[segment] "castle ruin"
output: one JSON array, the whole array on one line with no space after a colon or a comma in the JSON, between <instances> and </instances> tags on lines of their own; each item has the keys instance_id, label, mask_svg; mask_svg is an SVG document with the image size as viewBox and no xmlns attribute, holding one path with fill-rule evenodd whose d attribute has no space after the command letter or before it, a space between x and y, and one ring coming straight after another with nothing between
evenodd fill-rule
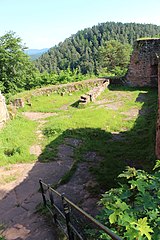
<instances>
[{"instance_id":1,"label":"castle ruin","mask_svg":"<svg viewBox=\"0 0 160 240\"><path fill-rule=\"evenodd\" d=\"M132 55L131 58L130 64L127 75L126 76L127 83L131 86L143 86L158 87L158 116L157 120L156 139L156 155L159 160L160 158L160 38L150 38L152 39L147 39L137 40L134 46L134 50Z\"/></svg>"}]
</instances>

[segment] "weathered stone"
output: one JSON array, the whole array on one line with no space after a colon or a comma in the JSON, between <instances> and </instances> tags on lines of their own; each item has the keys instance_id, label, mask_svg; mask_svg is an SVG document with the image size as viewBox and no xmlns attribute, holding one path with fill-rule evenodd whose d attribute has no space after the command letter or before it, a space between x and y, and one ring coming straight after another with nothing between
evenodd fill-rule
<instances>
[{"instance_id":1,"label":"weathered stone","mask_svg":"<svg viewBox=\"0 0 160 240\"><path fill-rule=\"evenodd\" d=\"M3 125L7 120L8 118L9 120L9 116L8 111L6 105L4 96L1 94L1 91L0 94L0 126L4 126Z\"/></svg>"},{"instance_id":2,"label":"weathered stone","mask_svg":"<svg viewBox=\"0 0 160 240\"><path fill-rule=\"evenodd\" d=\"M81 89L85 87L85 88L89 88L97 86L102 85L102 83L106 80L103 78L99 78L95 79L91 79L77 82L64 84L58 85L54 85L47 87L40 88L33 91L32 92L31 96L37 96L45 94L47 95L53 93L51 92L58 93L58 92L61 93L62 91L62 90L67 93L71 93Z\"/></svg>"},{"instance_id":3,"label":"weathered stone","mask_svg":"<svg viewBox=\"0 0 160 240\"><path fill-rule=\"evenodd\" d=\"M133 53L131 57L131 60L128 72L126 76L127 81L129 85L134 86L149 86L153 87L157 86L158 80L158 59L160 55L160 38L154 38L150 39L138 40L135 43Z\"/></svg>"},{"instance_id":4,"label":"weathered stone","mask_svg":"<svg viewBox=\"0 0 160 240\"><path fill-rule=\"evenodd\" d=\"M109 80L107 79L108 80L104 80L99 86L94 88L86 94L81 96L79 102L80 103L85 104L90 102L94 102L97 97L104 91L109 84Z\"/></svg>"},{"instance_id":5,"label":"weathered stone","mask_svg":"<svg viewBox=\"0 0 160 240\"><path fill-rule=\"evenodd\" d=\"M132 55L130 64L128 72L126 76L127 83L132 86L146 86L157 87L158 85L158 116L157 120L156 139L156 148L155 150L157 158L160 159L160 38L153 38L151 39L137 40L136 44L135 42L134 50Z\"/></svg>"},{"instance_id":6,"label":"weathered stone","mask_svg":"<svg viewBox=\"0 0 160 240\"><path fill-rule=\"evenodd\" d=\"M159 58L158 67L158 113L157 122L156 137L156 155L159 160L160 158L160 60Z\"/></svg>"},{"instance_id":7,"label":"weathered stone","mask_svg":"<svg viewBox=\"0 0 160 240\"><path fill-rule=\"evenodd\" d=\"M24 100L20 98L16 99L13 101L13 106L16 106L18 108L24 107Z\"/></svg>"}]
</instances>

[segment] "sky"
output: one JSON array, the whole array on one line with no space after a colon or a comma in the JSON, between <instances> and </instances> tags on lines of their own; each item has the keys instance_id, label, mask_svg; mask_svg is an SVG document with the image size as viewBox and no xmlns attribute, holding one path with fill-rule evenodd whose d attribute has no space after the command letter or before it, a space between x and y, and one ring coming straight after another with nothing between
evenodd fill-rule
<instances>
[{"instance_id":1,"label":"sky","mask_svg":"<svg viewBox=\"0 0 160 240\"><path fill-rule=\"evenodd\" d=\"M35 49L50 48L74 34L78 31L101 23L110 21L126 23L132 22L141 23L150 23L160 25L160 0L0 0L0 36L1 36L10 31L14 32L21 38L23 43L30 49Z\"/></svg>"}]
</instances>

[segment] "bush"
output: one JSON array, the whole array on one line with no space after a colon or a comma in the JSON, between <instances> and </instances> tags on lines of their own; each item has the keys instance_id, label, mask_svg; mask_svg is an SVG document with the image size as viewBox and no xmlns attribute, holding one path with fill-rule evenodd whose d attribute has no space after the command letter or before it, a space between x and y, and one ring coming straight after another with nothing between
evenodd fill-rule
<instances>
[{"instance_id":1,"label":"bush","mask_svg":"<svg viewBox=\"0 0 160 240\"><path fill-rule=\"evenodd\" d=\"M146 239L160 239L160 180L160 171L150 174L142 170L136 170L135 168L127 167L126 171L118 176L126 179L126 183L120 185L120 188L112 189L106 192L100 202L104 207L101 214L98 217L100 220L120 236L124 239L130 240L135 239L139 240ZM101 235L101 239L109 239L106 234L102 233ZM160 168L160 161L158 161L154 169Z\"/></svg>"}]
</instances>

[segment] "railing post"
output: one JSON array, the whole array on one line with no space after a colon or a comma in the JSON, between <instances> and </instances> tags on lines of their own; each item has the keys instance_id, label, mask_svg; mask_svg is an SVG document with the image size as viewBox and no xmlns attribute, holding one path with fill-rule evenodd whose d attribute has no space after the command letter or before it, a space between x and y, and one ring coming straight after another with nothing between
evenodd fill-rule
<instances>
[{"instance_id":1,"label":"railing post","mask_svg":"<svg viewBox=\"0 0 160 240\"><path fill-rule=\"evenodd\" d=\"M47 204L45 195L43 186L42 181L42 179L39 179L40 188L43 200L43 203L45 207L46 205Z\"/></svg>"},{"instance_id":2,"label":"railing post","mask_svg":"<svg viewBox=\"0 0 160 240\"><path fill-rule=\"evenodd\" d=\"M67 229L69 240L74 240L74 236L69 224L70 222L70 210L68 205L64 198L64 194L61 195L63 207L65 216Z\"/></svg>"},{"instance_id":3,"label":"railing post","mask_svg":"<svg viewBox=\"0 0 160 240\"><path fill-rule=\"evenodd\" d=\"M53 215L54 223L57 224L57 214L54 207L54 199L52 191L50 189L50 184L48 184L48 189L50 202L52 207L54 208L54 214Z\"/></svg>"},{"instance_id":4,"label":"railing post","mask_svg":"<svg viewBox=\"0 0 160 240\"><path fill-rule=\"evenodd\" d=\"M50 184L48 184L48 187L49 197L51 205L55 204L54 203L54 200L52 192L50 189Z\"/></svg>"}]
</instances>

